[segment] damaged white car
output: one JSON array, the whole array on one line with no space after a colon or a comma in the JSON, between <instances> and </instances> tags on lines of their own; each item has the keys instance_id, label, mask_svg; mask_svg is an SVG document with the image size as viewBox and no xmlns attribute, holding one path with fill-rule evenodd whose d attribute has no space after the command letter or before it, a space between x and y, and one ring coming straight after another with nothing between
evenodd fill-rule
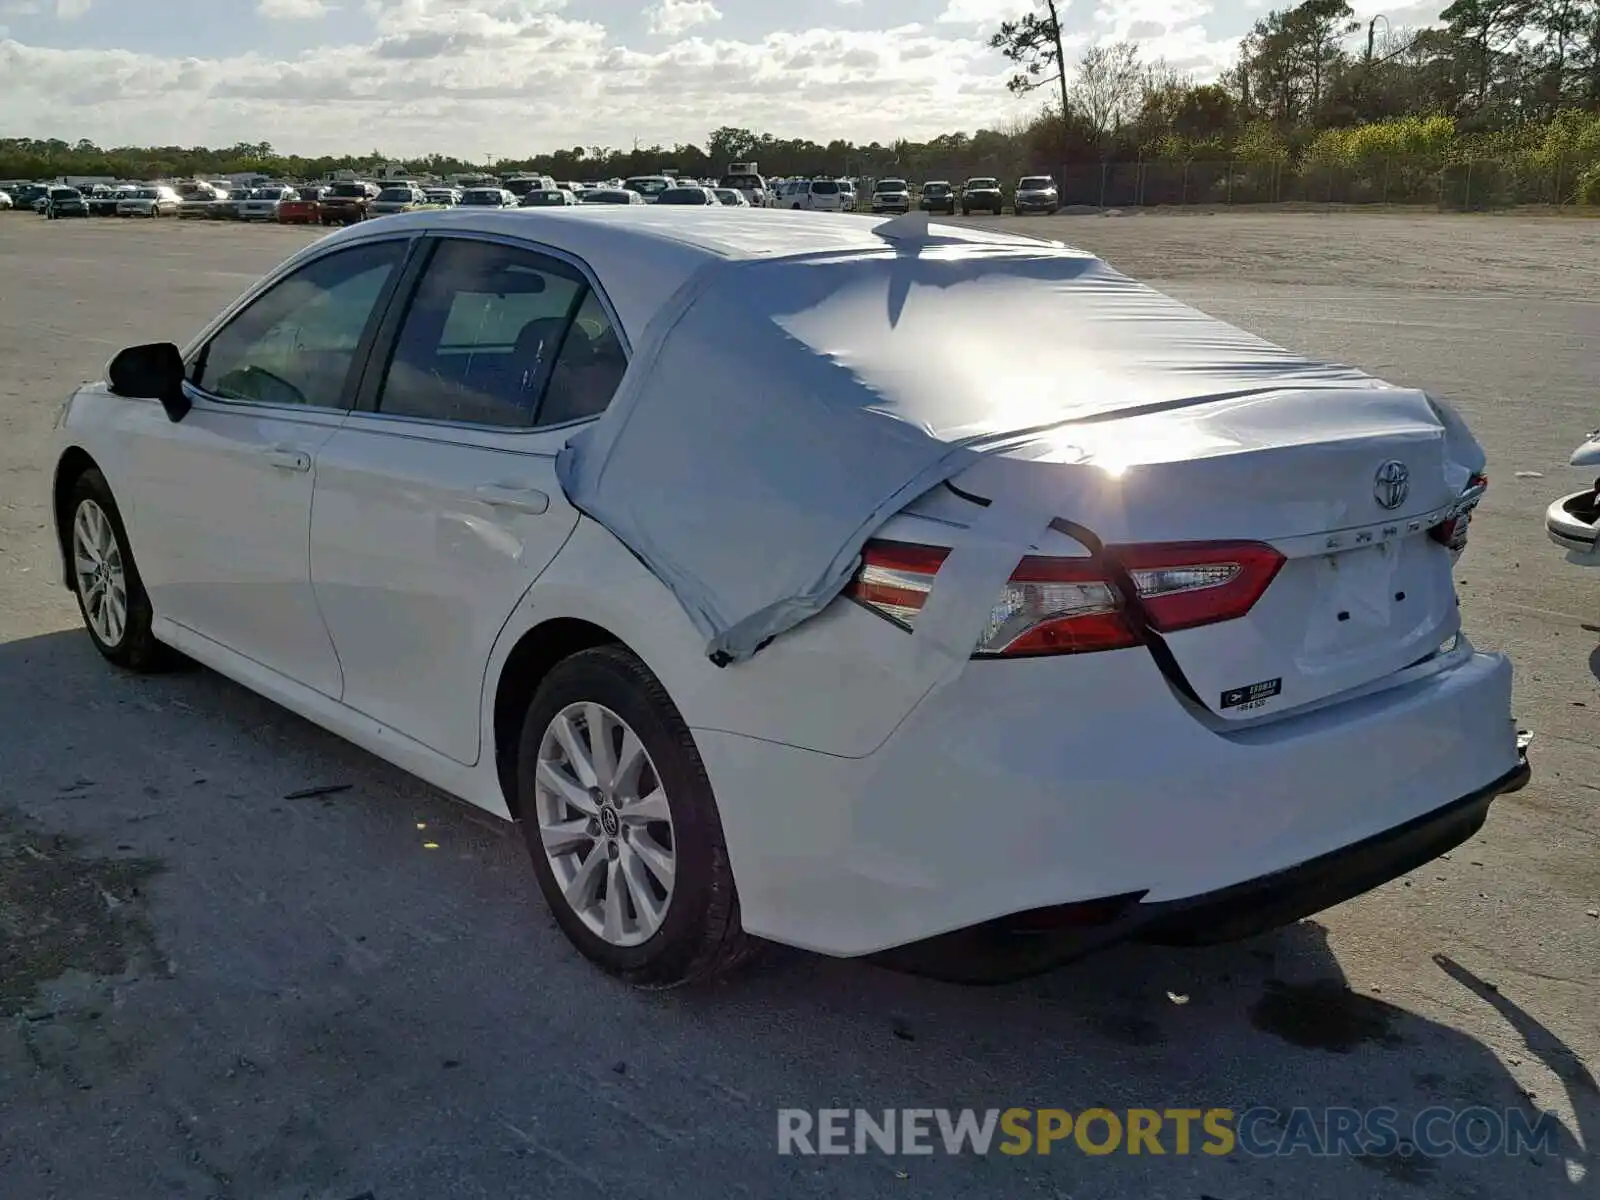
<instances>
[{"instance_id":1,"label":"damaged white car","mask_svg":"<svg viewBox=\"0 0 1600 1200\"><path fill-rule=\"evenodd\" d=\"M1450 568L1483 485L1484 453L1450 408L1422 393L1291 354L1160 295L1076 249L984 230L900 219L652 207L417 212L351 228L301 250L189 342L129 348L62 410L53 497L64 570L97 648L122 667L154 670L182 652L471 803L521 822L541 888L571 942L606 970L652 986L692 980L740 962L763 939L972 979L1020 974L1117 938L1215 941L1278 925L1373 888L1472 836L1494 798L1528 779L1505 658L1475 650L1462 635Z\"/></svg>"}]
</instances>

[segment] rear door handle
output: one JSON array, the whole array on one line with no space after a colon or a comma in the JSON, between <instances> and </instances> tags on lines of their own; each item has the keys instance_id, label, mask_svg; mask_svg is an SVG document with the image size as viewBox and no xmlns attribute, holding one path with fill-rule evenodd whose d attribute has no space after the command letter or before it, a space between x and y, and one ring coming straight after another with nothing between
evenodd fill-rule
<instances>
[{"instance_id":1,"label":"rear door handle","mask_svg":"<svg viewBox=\"0 0 1600 1200\"><path fill-rule=\"evenodd\" d=\"M270 465L278 468L299 472L308 472L311 468L311 456L306 452L286 446L272 446L263 451L264 456Z\"/></svg>"},{"instance_id":2,"label":"rear door handle","mask_svg":"<svg viewBox=\"0 0 1600 1200\"><path fill-rule=\"evenodd\" d=\"M494 484L485 484L475 488L475 494L479 500L491 506L534 515L545 514L549 508L549 498L547 494L536 489Z\"/></svg>"}]
</instances>

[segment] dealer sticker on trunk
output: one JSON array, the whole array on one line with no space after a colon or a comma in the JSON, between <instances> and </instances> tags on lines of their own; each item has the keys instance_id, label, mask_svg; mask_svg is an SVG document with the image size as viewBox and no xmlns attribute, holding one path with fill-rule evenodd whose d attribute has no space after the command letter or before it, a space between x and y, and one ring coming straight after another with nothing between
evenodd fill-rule
<instances>
[{"instance_id":1,"label":"dealer sticker on trunk","mask_svg":"<svg viewBox=\"0 0 1600 1200\"><path fill-rule=\"evenodd\" d=\"M1282 677L1262 681L1243 687L1228 690L1222 693L1220 704L1221 709L1251 710L1264 706L1268 700L1279 695L1282 690Z\"/></svg>"}]
</instances>

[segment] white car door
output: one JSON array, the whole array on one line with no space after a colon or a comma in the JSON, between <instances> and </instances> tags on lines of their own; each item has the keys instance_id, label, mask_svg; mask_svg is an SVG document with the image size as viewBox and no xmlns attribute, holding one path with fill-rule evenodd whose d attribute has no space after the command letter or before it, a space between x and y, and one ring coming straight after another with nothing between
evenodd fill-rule
<instances>
[{"instance_id":1,"label":"white car door","mask_svg":"<svg viewBox=\"0 0 1600 1200\"><path fill-rule=\"evenodd\" d=\"M315 590L344 670L344 703L459 763L473 764L480 754L480 707L487 660L504 623L541 570L553 559L579 520L561 491L554 464L575 423L603 412L626 368L626 353L607 305L578 264L520 243L464 235L429 238L382 330L357 410L319 451L310 554Z\"/></svg>"},{"instance_id":2,"label":"white car door","mask_svg":"<svg viewBox=\"0 0 1600 1200\"><path fill-rule=\"evenodd\" d=\"M397 280L409 239L392 239L337 251L305 264L242 307L190 357L188 391L194 406L181 422L169 422L159 407L150 407L143 428L128 439L128 485L140 567L155 613L296 681L336 698L341 693L340 669L311 587L307 547L317 455L352 405L364 347L381 311L380 301Z\"/></svg>"}]
</instances>

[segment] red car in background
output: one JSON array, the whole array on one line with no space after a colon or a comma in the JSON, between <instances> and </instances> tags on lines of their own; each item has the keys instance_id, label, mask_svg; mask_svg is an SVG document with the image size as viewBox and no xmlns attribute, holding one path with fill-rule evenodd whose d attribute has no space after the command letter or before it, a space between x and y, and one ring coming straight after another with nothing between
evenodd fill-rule
<instances>
[{"instance_id":1,"label":"red car in background","mask_svg":"<svg viewBox=\"0 0 1600 1200\"><path fill-rule=\"evenodd\" d=\"M295 198L282 201L277 208L277 221L283 224L319 224L322 216L321 201L326 196L328 188L320 186L305 186L297 189Z\"/></svg>"}]
</instances>

